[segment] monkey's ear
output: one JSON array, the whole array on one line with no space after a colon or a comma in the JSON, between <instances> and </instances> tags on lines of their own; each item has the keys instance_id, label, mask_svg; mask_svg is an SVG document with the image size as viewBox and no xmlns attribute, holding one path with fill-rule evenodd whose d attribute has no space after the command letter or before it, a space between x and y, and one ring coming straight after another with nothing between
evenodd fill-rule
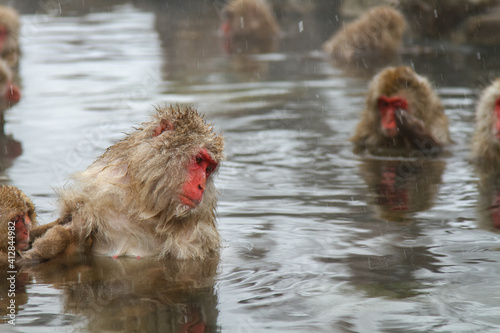
<instances>
[{"instance_id":1,"label":"monkey's ear","mask_svg":"<svg viewBox=\"0 0 500 333\"><path fill-rule=\"evenodd\" d=\"M174 129L174 125L170 121L162 119L160 123L154 130L153 135L154 137L158 136L164 132L165 131L173 131Z\"/></svg>"}]
</instances>

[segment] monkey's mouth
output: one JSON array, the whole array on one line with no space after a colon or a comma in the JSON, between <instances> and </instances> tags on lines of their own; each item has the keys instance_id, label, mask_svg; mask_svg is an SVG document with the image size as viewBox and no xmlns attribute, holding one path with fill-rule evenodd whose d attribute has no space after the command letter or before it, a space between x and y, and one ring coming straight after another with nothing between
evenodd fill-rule
<instances>
[{"instance_id":1,"label":"monkey's mouth","mask_svg":"<svg viewBox=\"0 0 500 333\"><path fill-rule=\"evenodd\" d=\"M184 195L180 195L180 199L181 203L192 208L193 208L197 207L200 203L202 201L195 200L197 199L192 199Z\"/></svg>"},{"instance_id":2,"label":"monkey's mouth","mask_svg":"<svg viewBox=\"0 0 500 333\"><path fill-rule=\"evenodd\" d=\"M394 137L398 135L399 133L399 132L398 128L384 128L384 132L387 137Z\"/></svg>"}]
</instances>

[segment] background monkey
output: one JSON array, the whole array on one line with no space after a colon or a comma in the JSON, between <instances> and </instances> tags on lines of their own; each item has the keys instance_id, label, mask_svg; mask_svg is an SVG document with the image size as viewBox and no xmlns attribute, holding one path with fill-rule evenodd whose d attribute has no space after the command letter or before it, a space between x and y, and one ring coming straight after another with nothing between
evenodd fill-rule
<instances>
[{"instance_id":1,"label":"background monkey","mask_svg":"<svg viewBox=\"0 0 500 333\"><path fill-rule=\"evenodd\" d=\"M242 52L245 53L256 53L271 52L276 48L280 33L280 28L269 5L264 0L231 0L223 9L223 13L224 21L221 26L221 31L226 51L230 53Z\"/></svg>"},{"instance_id":2,"label":"background monkey","mask_svg":"<svg viewBox=\"0 0 500 333\"><path fill-rule=\"evenodd\" d=\"M377 66L382 64L386 64L396 58L398 49L402 43L402 37L407 27L406 20L400 12L388 6L379 6L371 9L365 13L356 20L348 24L333 35L328 41L323 44L323 48L332 58L339 65L345 64L354 65L363 68L373 65Z\"/></svg>"},{"instance_id":3,"label":"background monkey","mask_svg":"<svg viewBox=\"0 0 500 333\"><path fill-rule=\"evenodd\" d=\"M450 143L448 124L448 119L444 113L444 109L438 97L432 88L428 80L418 75L410 67L390 67L383 70L373 78L370 84L365 107L362 112L360 121L351 140L355 145L355 151L359 152L366 148L376 153L389 147L391 153L396 148L405 153L417 151L427 156L433 155L441 151L443 146Z\"/></svg>"},{"instance_id":4,"label":"background monkey","mask_svg":"<svg viewBox=\"0 0 500 333\"><path fill-rule=\"evenodd\" d=\"M61 221L69 221L67 225L56 226L62 230L72 232L69 236L61 236L55 227L35 243L33 249L25 253L25 258L31 260L48 259L39 243L49 247L51 241L59 243L61 238L69 241L69 245L75 245L75 240L80 249L91 247L94 254L115 257L123 256L186 259L202 259L218 249L220 240L215 221L216 193L213 177L223 157L223 137L214 133L213 128L190 106L184 109L169 107L158 109L150 122L143 123L141 127L111 147L83 172L76 175L73 184L59 193L62 210Z\"/></svg>"},{"instance_id":5,"label":"background monkey","mask_svg":"<svg viewBox=\"0 0 500 333\"><path fill-rule=\"evenodd\" d=\"M482 92L476 108L476 121L475 130L472 142L472 154L475 159L479 160L483 159L483 165L489 165L494 169L498 169L500 161L500 79L496 79L489 87L485 88Z\"/></svg>"},{"instance_id":6,"label":"background monkey","mask_svg":"<svg viewBox=\"0 0 500 333\"><path fill-rule=\"evenodd\" d=\"M18 66L20 54L19 39L20 25L19 16L16 10L10 7L0 6L0 54L2 59L4 59L11 68L15 68Z\"/></svg>"}]
</instances>

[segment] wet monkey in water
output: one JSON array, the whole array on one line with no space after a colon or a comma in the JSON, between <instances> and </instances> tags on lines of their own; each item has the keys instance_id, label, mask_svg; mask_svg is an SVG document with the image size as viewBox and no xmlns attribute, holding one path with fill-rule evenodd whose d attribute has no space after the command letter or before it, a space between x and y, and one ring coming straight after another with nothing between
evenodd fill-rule
<instances>
[{"instance_id":1,"label":"wet monkey in water","mask_svg":"<svg viewBox=\"0 0 500 333\"><path fill-rule=\"evenodd\" d=\"M323 50L329 54L334 62L339 65L355 65L364 69L373 65L377 67L382 65L386 65L397 57L398 50L402 43L402 38L407 26L404 16L397 10L388 6L379 6L370 9L356 20L346 25L337 32L327 41L323 45Z\"/></svg>"},{"instance_id":2,"label":"wet monkey in water","mask_svg":"<svg viewBox=\"0 0 500 333\"><path fill-rule=\"evenodd\" d=\"M482 91L481 95L476 108L476 120L475 130L472 142L472 153L474 158L478 161L482 160L483 164L487 164L498 170L500 162L500 79L496 79L493 83Z\"/></svg>"},{"instance_id":3,"label":"wet monkey in water","mask_svg":"<svg viewBox=\"0 0 500 333\"><path fill-rule=\"evenodd\" d=\"M277 46L281 32L270 6L263 0L232 0L225 5L222 11L223 18L224 20L220 28L226 52L231 53L261 53L274 51Z\"/></svg>"},{"instance_id":4,"label":"wet monkey in water","mask_svg":"<svg viewBox=\"0 0 500 333\"><path fill-rule=\"evenodd\" d=\"M10 7L0 6L0 57L12 68L16 68L18 65L20 54L19 39L20 25L19 16L16 10Z\"/></svg>"},{"instance_id":5,"label":"wet monkey in water","mask_svg":"<svg viewBox=\"0 0 500 333\"><path fill-rule=\"evenodd\" d=\"M38 225L37 220L37 216L34 205L30 198L17 188L13 186L4 185L0 185L0 255L1 265L7 264L7 257L13 257L29 249L33 240L42 236L50 229L57 226L60 221L55 222L43 225ZM52 250L46 252L51 252Z\"/></svg>"},{"instance_id":6,"label":"wet monkey in water","mask_svg":"<svg viewBox=\"0 0 500 333\"><path fill-rule=\"evenodd\" d=\"M84 171L74 176L72 184L60 191L61 221L68 222L60 229L70 232L69 243L73 246L76 239L79 251L90 248L94 254L115 257L123 256L186 259L204 259L219 248L220 237L216 227L215 210L217 199L213 178L223 158L223 137L214 132L213 128L194 108L166 107L159 108L151 121L145 123L121 141L112 146ZM40 249L37 242L50 244L50 236L58 243L60 237L56 231L51 236L50 231L33 245L33 249L25 253L25 258L34 261L48 259Z\"/></svg>"},{"instance_id":7,"label":"wet monkey in water","mask_svg":"<svg viewBox=\"0 0 500 333\"><path fill-rule=\"evenodd\" d=\"M431 156L440 152L442 148L451 142L448 127L448 120L440 100L432 88L428 80L414 72L410 67L388 67L376 75L371 81L365 107L361 114L361 118L351 139L357 152L367 149L373 153L391 153L397 150L402 153L411 153L417 151L427 156Z\"/></svg>"}]
</instances>

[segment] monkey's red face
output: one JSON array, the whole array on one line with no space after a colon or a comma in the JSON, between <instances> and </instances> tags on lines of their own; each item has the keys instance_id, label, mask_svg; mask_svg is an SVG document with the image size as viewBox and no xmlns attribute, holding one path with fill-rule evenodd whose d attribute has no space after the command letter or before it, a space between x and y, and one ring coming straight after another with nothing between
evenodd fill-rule
<instances>
[{"instance_id":1,"label":"monkey's red face","mask_svg":"<svg viewBox=\"0 0 500 333\"><path fill-rule=\"evenodd\" d=\"M395 111L398 109L403 109L408 111L408 105L406 99L401 97L391 97L381 96L378 100L377 105L380 113L381 119L381 127L382 131L386 136L390 137L394 137L399 133L397 126L395 116Z\"/></svg>"},{"instance_id":2,"label":"monkey's red face","mask_svg":"<svg viewBox=\"0 0 500 333\"><path fill-rule=\"evenodd\" d=\"M494 112L495 114L495 120L494 129L493 127L494 134L498 141L499 139L500 141L500 98L498 98L495 104Z\"/></svg>"},{"instance_id":3,"label":"monkey's red face","mask_svg":"<svg viewBox=\"0 0 500 333\"><path fill-rule=\"evenodd\" d=\"M15 244L16 250L23 251L29 248L30 237L29 235L32 223L27 213L18 217L15 221L15 228L16 240Z\"/></svg>"},{"instance_id":4,"label":"monkey's red face","mask_svg":"<svg viewBox=\"0 0 500 333\"><path fill-rule=\"evenodd\" d=\"M187 169L188 174L187 179L183 186L180 198L181 203L190 207L194 208L201 203L206 186L206 182L208 178L218 166L218 163L212 159L206 149L201 149L190 162Z\"/></svg>"},{"instance_id":5,"label":"monkey's red face","mask_svg":"<svg viewBox=\"0 0 500 333\"><path fill-rule=\"evenodd\" d=\"M4 98L12 105L16 104L20 100L21 96L19 88L9 80L7 82L4 94Z\"/></svg>"}]
</instances>

